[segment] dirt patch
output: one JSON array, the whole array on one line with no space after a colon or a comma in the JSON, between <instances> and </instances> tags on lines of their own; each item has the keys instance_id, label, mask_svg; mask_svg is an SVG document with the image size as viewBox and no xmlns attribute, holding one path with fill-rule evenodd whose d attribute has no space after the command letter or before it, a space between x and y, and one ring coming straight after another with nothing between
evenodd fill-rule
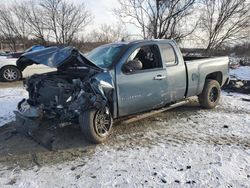
<instances>
[{"instance_id":1,"label":"dirt patch","mask_svg":"<svg viewBox=\"0 0 250 188\"><path fill-rule=\"evenodd\" d=\"M0 88L4 88L17 87L23 87L23 80L19 80L21 81L11 82L4 82L0 81Z\"/></svg>"},{"instance_id":2,"label":"dirt patch","mask_svg":"<svg viewBox=\"0 0 250 188\"><path fill-rule=\"evenodd\" d=\"M92 150L93 152L94 146L88 143L84 138L79 129L74 128L70 127L66 127L55 131L55 140L53 144L53 151L50 151L35 141L31 138L19 133L15 132L15 122L13 122L0 128L0 163L2 163L13 166L17 165L27 167L39 164L40 165L57 163L70 160L73 160L78 157L89 156Z\"/></svg>"}]
</instances>

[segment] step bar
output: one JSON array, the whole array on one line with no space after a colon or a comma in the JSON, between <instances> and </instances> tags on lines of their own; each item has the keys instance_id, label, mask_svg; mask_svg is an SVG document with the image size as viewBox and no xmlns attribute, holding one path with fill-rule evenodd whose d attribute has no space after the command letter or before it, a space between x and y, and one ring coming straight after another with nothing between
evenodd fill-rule
<instances>
[{"instance_id":1,"label":"step bar","mask_svg":"<svg viewBox=\"0 0 250 188\"><path fill-rule=\"evenodd\" d=\"M161 113L168 110L178 107L182 106L190 102L187 98L186 100L182 101L176 103L165 107L157 110L155 110L148 112L142 114L136 115L130 118L128 116L127 118L122 120L122 123L127 124L137 121L142 119L147 118L156 114Z\"/></svg>"}]
</instances>

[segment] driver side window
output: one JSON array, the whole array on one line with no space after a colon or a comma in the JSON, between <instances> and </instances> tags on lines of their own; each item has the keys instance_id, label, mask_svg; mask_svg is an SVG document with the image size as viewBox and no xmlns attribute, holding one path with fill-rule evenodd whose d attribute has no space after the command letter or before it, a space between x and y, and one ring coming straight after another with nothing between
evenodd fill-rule
<instances>
[{"instance_id":1,"label":"driver side window","mask_svg":"<svg viewBox=\"0 0 250 188\"><path fill-rule=\"evenodd\" d=\"M157 45L148 45L137 48L131 55L130 55L125 64L125 69L122 70L126 73L137 71L141 71L149 69L162 68L162 62L161 62L159 49Z\"/></svg>"}]
</instances>

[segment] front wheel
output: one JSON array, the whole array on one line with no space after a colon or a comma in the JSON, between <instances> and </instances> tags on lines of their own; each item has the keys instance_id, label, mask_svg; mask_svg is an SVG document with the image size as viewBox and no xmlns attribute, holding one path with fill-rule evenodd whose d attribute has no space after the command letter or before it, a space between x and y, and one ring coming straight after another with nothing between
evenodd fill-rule
<instances>
[{"instance_id":1,"label":"front wheel","mask_svg":"<svg viewBox=\"0 0 250 188\"><path fill-rule=\"evenodd\" d=\"M79 121L80 127L86 139L93 143L97 144L100 143L104 142L110 134L113 123L112 115L107 107L106 107L102 109L94 109L86 111L81 113L79 117Z\"/></svg>"},{"instance_id":2,"label":"front wheel","mask_svg":"<svg viewBox=\"0 0 250 188\"><path fill-rule=\"evenodd\" d=\"M1 80L5 81L6 82L11 82L19 80L21 77L21 73L17 67L13 66L6 66L2 68L0 72L0 76Z\"/></svg>"},{"instance_id":3,"label":"front wheel","mask_svg":"<svg viewBox=\"0 0 250 188\"><path fill-rule=\"evenodd\" d=\"M215 80L207 80L205 83L202 93L198 96L199 102L201 106L201 107L205 108L210 109L214 108L218 103L220 98L221 92L221 88L219 82Z\"/></svg>"}]
</instances>

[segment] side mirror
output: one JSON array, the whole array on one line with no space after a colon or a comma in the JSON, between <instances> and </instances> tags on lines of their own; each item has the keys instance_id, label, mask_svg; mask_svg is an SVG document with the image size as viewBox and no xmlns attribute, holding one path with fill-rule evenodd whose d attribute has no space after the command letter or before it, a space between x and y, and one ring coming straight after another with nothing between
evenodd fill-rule
<instances>
[{"instance_id":1,"label":"side mirror","mask_svg":"<svg viewBox=\"0 0 250 188\"><path fill-rule=\"evenodd\" d=\"M131 60L125 63L124 66L124 71L127 72L132 72L137 70L141 70L142 68L142 64L140 60L136 59L135 60Z\"/></svg>"}]
</instances>

